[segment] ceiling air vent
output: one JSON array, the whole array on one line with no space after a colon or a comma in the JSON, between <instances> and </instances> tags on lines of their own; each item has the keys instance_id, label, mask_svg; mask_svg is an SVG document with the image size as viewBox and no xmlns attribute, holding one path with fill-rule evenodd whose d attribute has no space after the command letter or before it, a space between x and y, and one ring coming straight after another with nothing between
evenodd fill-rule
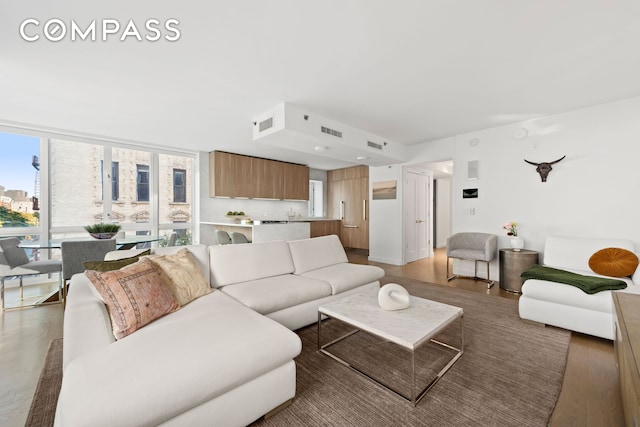
<instances>
[{"instance_id":1,"label":"ceiling air vent","mask_svg":"<svg viewBox=\"0 0 640 427\"><path fill-rule=\"evenodd\" d=\"M342 138L342 132L323 126L321 126L321 132L325 134L333 136L338 138Z\"/></svg>"},{"instance_id":2,"label":"ceiling air vent","mask_svg":"<svg viewBox=\"0 0 640 427\"><path fill-rule=\"evenodd\" d=\"M259 123L259 132L262 132L273 127L273 117L271 117Z\"/></svg>"},{"instance_id":3,"label":"ceiling air vent","mask_svg":"<svg viewBox=\"0 0 640 427\"><path fill-rule=\"evenodd\" d=\"M383 148L382 144L379 144L371 141L367 141L367 145L370 147L380 150L384 149Z\"/></svg>"}]
</instances>

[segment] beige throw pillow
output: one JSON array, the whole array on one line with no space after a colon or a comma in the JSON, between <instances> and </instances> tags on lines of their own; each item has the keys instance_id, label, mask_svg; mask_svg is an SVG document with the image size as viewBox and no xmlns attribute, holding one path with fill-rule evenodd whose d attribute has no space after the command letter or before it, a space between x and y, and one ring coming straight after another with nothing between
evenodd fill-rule
<instances>
[{"instance_id":1,"label":"beige throw pillow","mask_svg":"<svg viewBox=\"0 0 640 427\"><path fill-rule=\"evenodd\" d=\"M156 319L177 310L180 306L168 288L168 284L162 283L165 279L156 265L148 260L141 258L137 263L129 265L117 270L107 272L87 271L85 273L102 297L107 307L111 320L113 332L116 339L121 339L141 328Z\"/></svg>"},{"instance_id":2,"label":"beige throw pillow","mask_svg":"<svg viewBox=\"0 0 640 427\"><path fill-rule=\"evenodd\" d=\"M181 306L213 291L207 282L197 262L189 250L185 248L172 255L153 255L142 257L149 260L158 266L168 279L166 282L171 292Z\"/></svg>"}]
</instances>

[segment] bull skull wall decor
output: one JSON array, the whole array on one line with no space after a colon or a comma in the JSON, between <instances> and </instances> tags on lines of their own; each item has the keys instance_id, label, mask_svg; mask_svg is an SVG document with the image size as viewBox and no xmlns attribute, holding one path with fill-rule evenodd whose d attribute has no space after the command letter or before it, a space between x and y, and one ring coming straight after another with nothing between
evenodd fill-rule
<instances>
[{"instance_id":1,"label":"bull skull wall decor","mask_svg":"<svg viewBox=\"0 0 640 427\"><path fill-rule=\"evenodd\" d=\"M548 174L552 169L552 165L557 163L564 159L566 155L561 158L557 160L550 162L535 163L524 159L524 161L532 165L537 166L536 170L540 175L542 182L546 182Z\"/></svg>"}]
</instances>

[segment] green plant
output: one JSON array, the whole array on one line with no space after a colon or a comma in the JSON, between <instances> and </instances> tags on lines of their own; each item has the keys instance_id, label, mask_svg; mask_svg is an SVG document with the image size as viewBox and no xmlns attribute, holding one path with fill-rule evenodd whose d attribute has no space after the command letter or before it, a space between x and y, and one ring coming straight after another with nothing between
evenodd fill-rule
<instances>
[{"instance_id":1,"label":"green plant","mask_svg":"<svg viewBox=\"0 0 640 427\"><path fill-rule=\"evenodd\" d=\"M101 223L97 224L91 225L84 227L87 232L92 233L117 233L121 228L121 226L117 224L105 223Z\"/></svg>"}]
</instances>

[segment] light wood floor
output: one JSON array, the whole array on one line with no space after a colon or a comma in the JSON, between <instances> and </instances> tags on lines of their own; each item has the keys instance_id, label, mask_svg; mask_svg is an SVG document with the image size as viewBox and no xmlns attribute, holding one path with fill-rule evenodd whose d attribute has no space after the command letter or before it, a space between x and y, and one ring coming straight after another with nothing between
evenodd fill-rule
<instances>
[{"instance_id":1,"label":"light wood floor","mask_svg":"<svg viewBox=\"0 0 640 427\"><path fill-rule=\"evenodd\" d=\"M0 425L6 427L24 425L49 342L53 339L62 336L62 308L60 304L34 308L6 311L0 316ZM578 426L624 426L613 346L610 341L574 333L571 340L563 388L550 423L551 427ZM375 264L382 267L388 274L436 283L441 285L467 289L491 296L518 299L517 295L500 290L497 282L490 291L486 289L486 284L467 279L455 279L450 282L446 281L444 250L436 250L435 257L400 266L368 262L366 253L359 251L348 251L350 262ZM17 289L7 291L7 301L9 305L15 304L18 298Z\"/></svg>"}]
</instances>

